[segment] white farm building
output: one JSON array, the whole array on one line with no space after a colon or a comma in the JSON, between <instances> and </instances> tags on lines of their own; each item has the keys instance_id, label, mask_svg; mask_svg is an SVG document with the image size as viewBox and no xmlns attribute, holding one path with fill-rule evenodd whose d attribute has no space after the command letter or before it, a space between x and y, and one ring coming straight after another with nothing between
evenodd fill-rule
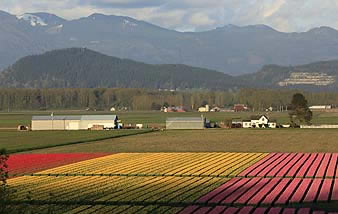
<instances>
[{"instance_id":1,"label":"white farm building","mask_svg":"<svg viewBox=\"0 0 338 214\"><path fill-rule=\"evenodd\" d=\"M244 121L237 120L233 120L232 123L233 127L239 128L237 127L248 128L277 128L277 122L274 120L270 120L269 117L268 117L264 115L259 115L261 116L254 116L249 120L242 120Z\"/></svg>"},{"instance_id":2,"label":"white farm building","mask_svg":"<svg viewBox=\"0 0 338 214\"><path fill-rule=\"evenodd\" d=\"M251 117L251 127L244 127L247 128L276 128L277 126L277 122L273 120L270 120L269 117L265 116L266 115L263 115L259 116L255 116Z\"/></svg>"},{"instance_id":3,"label":"white farm building","mask_svg":"<svg viewBox=\"0 0 338 214\"><path fill-rule=\"evenodd\" d=\"M205 129L207 121L206 118L202 117L179 117L177 118L167 118L166 123L166 129L170 130L171 129L183 129L188 130L201 129Z\"/></svg>"},{"instance_id":4,"label":"white farm building","mask_svg":"<svg viewBox=\"0 0 338 214\"><path fill-rule=\"evenodd\" d=\"M32 119L31 128L33 131L38 130L86 130L94 128L99 126L103 129L114 129L118 128L118 117L115 115L69 115L65 116L33 116Z\"/></svg>"}]
</instances>

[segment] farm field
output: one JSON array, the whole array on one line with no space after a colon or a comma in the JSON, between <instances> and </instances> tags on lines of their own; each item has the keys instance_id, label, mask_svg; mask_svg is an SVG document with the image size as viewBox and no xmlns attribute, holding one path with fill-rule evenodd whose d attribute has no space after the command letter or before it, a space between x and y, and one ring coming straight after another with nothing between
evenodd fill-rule
<instances>
[{"instance_id":1,"label":"farm field","mask_svg":"<svg viewBox=\"0 0 338 214\"><path fill-rule=\"evenodd\" d=\"M121 153L104 156L56 167L14 178L8 180L9 187L15 191L12 196L12 203L19 207L24 204L38 212L42 213L52 209L56 213L204 213L241 213L245 214L256 213L326 213L338 211L338 153L208 153Z\"/></svg>"},{"instance_id":2,"label":"farm field","mask_svg":"<svg viewBox=\"0 0 338 214\"><path fill-rule=\"evenodd\" d=\"M56 131L50 132L21 132L5 130L9 128L15 129L18 124L29 124L32 116L33 115L49 114L49 112L30 112L0 113L0 148L5 148L11 152L21 152L81 142L86 144L61 147L56 147L51 149L35 151L39 153L100 152L108 152L112 153L121 152L223 152L227 151L232 152L338 152L338 146L336 142L338 134L335 130L312 130L288 129L266 130L233 130L221 129L197 131L191 131L187 130L179 131L175 131L155 132L141 135L119 138L120 136L137 134L143 132L138 132L125 130L110 132L89 132L85 131L81 132L77 131L61 132ZM119 116L125 124L132 123L155 124L163 126L167 117L186 116L200 116L200 113L172 113L150 112L118 112ZM253 113L225 113L221 112L213 113L211 112L204 115L213 121L224 121L234 118L248 118ZM320 113L316 112L314 118L314 123L338 124L338 113ZM111 114L111 112L60 111L56 111L54 115L63 114ZM279 122L283 122L287 123L289 119L287 113L282 113L274 112L270 114L272 118L277 118Z\"/></svg>"},{"instance_id":3,"label":"farm field","mask_svg":"<svg viewBox=\"0 0 338 214\"><path fill-rule=\"evenodd\" d=\"M116 138L124 136L139 134L149 132L149 130L115 130L111 131L43 131L29 132L7 131L0 131L0 148L5 148L9 153L29 151L35 149L52 147L56 147L61 145L80 144L78 143L88 142L106 139Z\"/></svg>"},{"instance_id":4,"label":"farm field","mask_svg":"<svg viewBox=\"0 0 338 214\"><path fill-rule=\"evenodd\" d=\"M208 129L203 131L191 130L173 130L153 132L140 135L130 136L125 137L75 145L64 146L40 150L31 151L31 153L57 153L81 152L83 153L90 152L131 153L135 153L144 152L148 153L159 152L305 152L309 153L328 152L338 152L338 146L337 142L338 136L338 131L334 129L269 129L265 130L247 129Z\"/></svg>"},{"instance_id":5,"label":"farm field","mask_svg":"<svg viewBox=\"0 0 338 214\"><path fill-rule=\"evenodd\" d=\"M155 111L148 111L140 112L136 111L124 112L111 112L97 111L99 112L77 111L66 110L64 111L54 111L54 115L67 115L108 114L117 114L122 121L126 124L134 124L138 123L145 124L159 124L163 126L165 125L165 121L167 117L199 117L202 113L197 112L175 113L166 113ZM31 119L33 115L50 115L52 111L34 111L32 112L0 112L0 128L14 128L16 129L18 125L30 125ZM217 122L230 120L234 118L248 119L250 116L260 114L266 114L266 112L241 112L237 113L227 112L209 112L207 113L203 113L203 115L212 121ZM313 121L311 121L315 124L338 124L338 113L314 112ZM289 123L289 117L287 112L269 112L268 114L271 118L276 119L280 123Z\"/></svg>"},{"instance_id":6,"label":"farm field","mask_svg":"<svg viewBox=\"0 0 338 214\"><path fill-rule=\"evenodd\" d=\"M11 192L11 209L32 210L37 213L198 213L256 214L261 213L333 213L338 211L338 132L333 129L312 130L292 129L261 130L247 129L212 129L199 131L186 130L178 131L159 131L155 132L130 130L98 131L23 132L0 130L0 148L4 147L13 153L8 161L10 178L8 182ZM170 114L147 112L128 112L119 116L128 123L162 123L167 116L199 116L200 113ZM317 114L315 122L336 123L338 114ZM215 121L239 116L231 113L211 113L206 116ZM7 124L23 123L22 115L7 116ZM288 120L287 114L278 114L279 120ZM84 112L59 112L75 114ZM28 122L31 116L24 114ZM250 116L245 113L238 117Z\"/></svg>"},{"instance_id":7,"label":"farm field","mask_svg":"<svg viewBox=\"0 0 338 214\"><path fill-rule=\"evenodd\" d=\"M7 162L9 174L10 177L14 177L26 174L30 174L36 172L46 169L69 164L85 160L91 159L108 155L107 153L69 153L67 154L55 154L51 155L47 154L21 154L11 155Z\"/></svg>"}]
</instances>

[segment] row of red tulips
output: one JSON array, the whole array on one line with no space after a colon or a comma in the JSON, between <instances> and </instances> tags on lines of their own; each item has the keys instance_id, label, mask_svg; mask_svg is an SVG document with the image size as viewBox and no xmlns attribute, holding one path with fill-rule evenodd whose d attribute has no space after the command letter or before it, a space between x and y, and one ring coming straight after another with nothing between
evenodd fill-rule
<instances>
[{"instance_id":1,"label":"row of red tulips","mask_svg":"<svg viewBox=\"0 0 338 214\"><path fill-rule=\"evenodd\" d=\"M32 173L51 168L65 165L91 159L100 157L110 155L106 153L71 153L67 154L15 154L10 156L7 162L8 166L8 171L11 176L22 174L27 174Z\"/></svg>"}]
</instances>

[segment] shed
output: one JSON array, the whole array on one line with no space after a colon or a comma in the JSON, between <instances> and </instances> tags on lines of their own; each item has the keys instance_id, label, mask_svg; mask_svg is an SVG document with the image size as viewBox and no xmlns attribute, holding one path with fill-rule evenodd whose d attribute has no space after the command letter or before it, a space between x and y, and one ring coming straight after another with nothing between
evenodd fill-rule
<instances>
[{"instance_id":1,"label":"shed","mask_svg":"<svg viewBox=\"0 0 338 214\"><path fill-rule=\"evenodd\" d=\"M32 116L32 122L31 126L33 131L36 130L87 130L97 126L102 126L106 129L113 129L117 128L118 124L118 117L115 115L66 115L62 116Z\"/></svg>"},{"instance_id":2,"label":"shed","mask_svg":"<svg viewBox=\"0 0 338 214\"><path fill-rule=\"evenodd\" d=\"M206 119L203 117L178 117L176 118L167 118L166 123L166 129L192 129L190 130L197 129L202 129L206 128Z\"/></svg>"}]
</instances>

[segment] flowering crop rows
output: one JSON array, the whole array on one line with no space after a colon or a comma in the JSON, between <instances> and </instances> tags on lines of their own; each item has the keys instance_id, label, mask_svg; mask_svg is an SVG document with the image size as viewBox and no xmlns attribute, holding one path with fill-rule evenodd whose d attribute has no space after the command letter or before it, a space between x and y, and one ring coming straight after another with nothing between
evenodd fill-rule
<instances>
[{"instance_id":1,"label":"flowering crop rows","mask_svg":"<svg viewBox=\"0 0 338 214\"><path fill-rule=\"evenodd\" d=\"M213 214L222 213L235 214L314 213L324 213L338 210L338 154L302 154L274 153L270 154L256 153L156 153L146 154L142 153L130 154L121 153L82 161L46 170L32 174L10 179L7 183L16 190L13 200L17 203L26 202L28 197L35 202L50 204L56 204L61 213L186 213L204 213ZM39 210L47 210L49 206L37 206ZM325 207L325 211L317 211Z\"/></svg>"},{"instance_id":2,"label":"flowering crop rows","mask_svg":"<svg viewBox=\"0 0 338 214\"><path fill-rule=\"evenodd\" d=\"M81 161L95 158L107 155L102 153L103 154L98 153L88 154L83 153L81 154L19 154L11 155L7 163L9 167L8 169L10 176L15 176L23 174L31 173L51 168L55 167L69 164Z\"/></svg>"},{"instance_id":3,"label":"flowering crop rows","mask_svg":"<svg viewBox=\"0 0 338 214\"><path fill-rule=\"evenodd\" d=\"M54 206L46 205L29 205L35 212L33 213L53 213L72 214L79 213L83 214L106 213L108 214L113 213L120 213L137 214L160 213L178 213L185 208L184 207L176 206L178 207L166 206L150 205L146 206L138 205L74 205L65 205L52 205ZM23 209L19 205L16 210ZM17 207L13 206L14 210ZM53 210L52 212L49 210Z\"/></svg>"},{"instance_id":4,"label":"flowering crop rows","mask_svg":"<svg viewBox=\"0 0 338 214\"><path fill-rule=\"evenodd\" d=\"M253 205L274 205L272 204L281 205L296 203L308 203L319 202L338 201L338 179L334 180L330 179L303 179L297 178L293 179L285 178L235 178L220 187L199 199L198 201L201 202L216 204Z\"/></svg>"},{"instance_id":5,"label":"flowering crop rows","mask_svg":"<svg viewBox=\"0 0 338 214\"><path fill-rule=\"evenodd\" d=\"M190 214L194 213L199 214L221 214L219 213L228 214L266 214L280 214L278 213L287 214L310 214L312 209L308 208L290 208L270 207L272 208L266 207L262 207L256 208L248 206L240 208L236 207L217 206L215 207L203 207L195 205L187 207L185 209L180 212L180 214ZM318 211L316 214L320 214L325 213L325 212Z\"/></svg>"},{"instance_id":6,"label":"flowering crop rows","mask_svg":"<svg viewBox=\"0 0 338 214\"><path fill-rule=\"evenodd\" d=\"M227 181L227 179L221 178L182 177L135 177L85 176L62 177L46 176L24 176L9 180L9 185L17 190L14 196L14 201L24 201L29 194L31 200L38 201L44 201L48 203L59 202L71 202L75 204L79 204L88 202L93 203L101 203L110 205L119 204L125 204L126 202L139 203L165 203L169 202L174 203L192 203L204 194L209 192L217 187Z\"/></svg>"},{"instance_id":7,"label":"flowering crop rows","mask_svg":"<svg viewBox=\"0 0 338 214\"><path fill-rule=\"evenodd\" d=\"M257 153L166 153L155 153L151 154L117 154L72 164L52 169L47 170L37 173L39 175L66 175L117 175L140 176L144 175L149 176L190 176L211 177L209 176L222 177L235 176L254 163L264 158L267 154Z\"/></svg>"},{"instance_id":8,"label":"flowering crop rows","mask_svg":"<svg viewBox=\"0 0 338 214\"><path fill-rule=\"evenodd\" d=\"M338 154L321 153L319 154L309 154L295 153L291 154L285 153L272 153L257 163L248 168L240 174L240 176L251 177L284 177L295 178L293 177L302 178L329 178L338 177L337 165Z\"/></svg>"},{"instance_id":9,"label":"flowering crop rows","mask_svg":"<svg viewBox=\"0 0 338 214\"><path fill-rule=\"evenodd\" d=\"M183 209L185 205L179 206L181 203L186 204L192 203L201 197L229 180L231 176L235 176L254 163L264 158L267 154L240 153L175 153L167 154L163 153L145 154L116 154L83 161L45 170L35 174L18 177L9 180L8 184L16 190L14 197L15 202L30 200L58 204L67 202L68 206L59 207L61 212L80 213L110 212L115 213L140 213L157 212L176 213ZM168 203L177 205L173 206L164 206ZM48 207L42 206L38 209L48 209ZM90 203L98 203L93 205Z\"/></svg>"},{"instance_id":10,"label":"flowering crop rows","mask_svg":"<svg viewBox=\"0 0 338 214\"><path fill-rule=\"evenodd\" d=\"M306 203L309 208L314 204L323 203L329 205L330 202L334 203L338 202L338 179L337 162L338 154L308 154L296 153L292 154L284 153L272 153L246 169L237 176L219 187L200 198L198 202L205 204L232 206L246 206L250 205L267 207L280 206L299 206ZM267 213L281 213L281 210L272 209ZM193 207L188 208L184 213L188 213ZM329 210L338 210L338 205L337 209L332 208Z\"/></svg>"}]
</instances>

